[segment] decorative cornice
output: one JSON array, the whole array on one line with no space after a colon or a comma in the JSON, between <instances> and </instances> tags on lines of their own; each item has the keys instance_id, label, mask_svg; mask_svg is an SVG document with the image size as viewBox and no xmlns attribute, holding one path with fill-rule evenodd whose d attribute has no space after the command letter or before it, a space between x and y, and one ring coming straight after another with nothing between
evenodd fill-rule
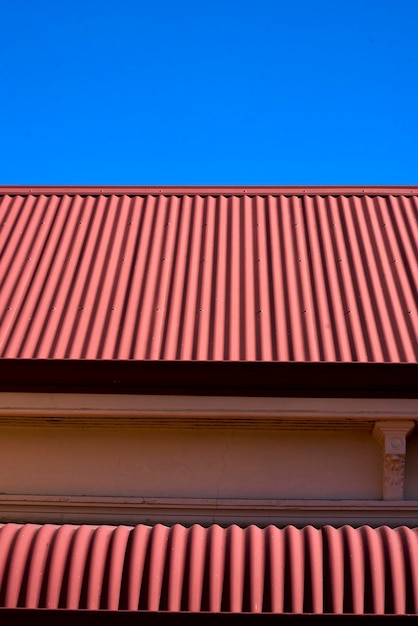
<instances>
[{"instance_id":1,"label":"decorative cornice","mask_svg":"<svg viewBox=\"0 0 418 626\"><path fill-rule=\"evenodd\" d=\"M126 524L147 523L188 524L199 523L205 525L216 523L223 525L234 523L245 525L255 523L262 526L270 524L303 526L307 524L318 526L329 524L340 526L346 524L357 526L368 524L374 526L384 525L395 526L404 524L415 527L418 523L418 501L396 501L390 502L370 500L293 500L247 499L151 498L75 496L4 495L0 495L0 520L5 522L74 523L99 523Z\"/></svg>"},{"instance_id":2,"label":"decorative cornice","mask_svg":"<svg viewBox=\"0 0 418 626\"><path fill-rule=\"evenodd\" d=\"M230 426L248 429L263 428L286 430L310 429L319 430L363 429L371 431L376 421L391 422L418 420L418 399L300 398L272 398L197 396L177 396L97 394L23 393L7 392L0 394L0 426L32 426L50 427L69 426L96 427L116 427L127 426L169 428L224 428Z\"/></svg>"}]
</instances>

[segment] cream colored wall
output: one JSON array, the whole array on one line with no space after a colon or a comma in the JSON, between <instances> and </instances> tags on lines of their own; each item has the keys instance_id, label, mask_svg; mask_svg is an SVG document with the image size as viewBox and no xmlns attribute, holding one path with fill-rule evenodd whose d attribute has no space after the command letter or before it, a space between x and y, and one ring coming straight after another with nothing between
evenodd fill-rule
<instances>
[{"instance_id":1,"label":"cream colored wall","mask_svg":"<svg viewBox=\"0 0 418 626\"><path fill-rule=\"evenodd\" d=\"M323 525L328 524L415 525L418 517L418 399L302 398L245 398L225 397L10 393L0 393L0 521L24 521L62 523L210 523Z\"/></svg>"},{"instance_id":2,"label":"cream colored wall","mask_svg":"<svg viewBox=\"0 0 418 626\"><path fill-rule=\"evenodd\" d=\"M38 428L23 427L17 428L5 427L1 428L0 459L1 493L19 494L160 497L326 499L380 499L382 494L381 449L368 431L349 432L313 431L288 432L273 430L219 430L113 428L72 428L50 426ZM408 454L406 477L406 497L418 497L417 481L418 471L418 437L407 443L413 454Z\"/></svg>"}]
</instances>

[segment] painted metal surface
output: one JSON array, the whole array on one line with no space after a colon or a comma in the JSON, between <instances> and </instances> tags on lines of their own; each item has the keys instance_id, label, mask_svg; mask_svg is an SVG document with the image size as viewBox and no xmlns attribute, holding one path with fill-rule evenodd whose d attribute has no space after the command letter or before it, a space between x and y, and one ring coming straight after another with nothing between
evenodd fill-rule
<instances>
[{"instance_id":1,"label":"painted metal surface","mask_svg":"<svg viewBox=\"0 0 418 626\"><path fill-rule=\"evenodd\" d=\"M0 528L0 606L7 608L87 609L253 613L418 614L418 529L381 527L376 530L366 526L356 529L348 525L338 529L328 526L320 530L308 526L302 529L289 526L282 529L272 526L262 529L252 525L245 529L234 526L224 529L216 525L206 528L197 525L187 528L180 526L72 526L3 524Z\"/></svg>"},{"instance_id":2,"label":"painted metal surface","mask_svg":"<svg viewBox=\"0 0 418 626\"><path fill-rule=\"evenodd\" d=\"M0 356L15 359L80 359L236 361L414 363L418 362L418 326L417 303L418 281L418 189L368 190L261 189L153 189L110 193L78 189L30 191L5 189L0 199L1 247L1 333Z\"/></svg>"}]
</instances>

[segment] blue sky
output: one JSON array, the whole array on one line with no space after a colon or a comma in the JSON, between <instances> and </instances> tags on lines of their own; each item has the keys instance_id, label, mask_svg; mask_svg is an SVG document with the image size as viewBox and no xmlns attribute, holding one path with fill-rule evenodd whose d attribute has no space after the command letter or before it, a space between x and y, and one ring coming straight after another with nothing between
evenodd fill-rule
<instances>
[{"instance_id":1,"label":"blue sky","mask_svg":"<svg viewBox=\"0 0 418 626\"><path fill-rule=\"evenodd\" d=\"M180 184L284 184L418 184L418 0L257 0L212 0L208 3L182 1L88 0L57 1L45 0L0 1L0 184Z\"/></svg>"}]
</instances>

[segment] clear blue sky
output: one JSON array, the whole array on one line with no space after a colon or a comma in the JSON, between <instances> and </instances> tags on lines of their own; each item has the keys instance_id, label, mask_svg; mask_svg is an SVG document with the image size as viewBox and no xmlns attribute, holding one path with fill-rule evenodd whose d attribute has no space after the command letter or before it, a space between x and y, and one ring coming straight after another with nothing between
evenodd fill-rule
<instances>
[{"instance_id":1,"label":"clear blue sky","mask_svg":"<svg viewBox=\"0 0 418 626\"><path fill-rule=\"evenodd\" d=\"M0 5L0 184L418 184L418 0L213 0L209 2L118 0L1 0Z\"/></svg>"}]
</instances>

